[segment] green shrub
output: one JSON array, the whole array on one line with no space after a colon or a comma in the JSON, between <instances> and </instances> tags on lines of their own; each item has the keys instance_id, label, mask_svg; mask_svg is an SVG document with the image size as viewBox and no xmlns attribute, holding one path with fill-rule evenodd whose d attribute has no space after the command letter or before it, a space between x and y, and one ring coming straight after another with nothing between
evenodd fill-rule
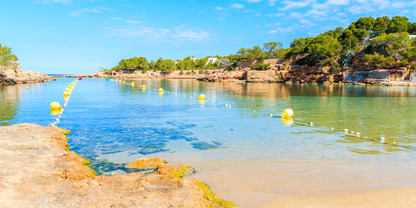
<instances>
[{"instance_id":1,"label":"green shrub","mask_svg":"<svg viewBox=\"0 0 416 208\"><path fill-rule=\"evenodd\" d=\"M204 69L200 69L199 72L199 74L203 74L204 73Z\"/></svg>"},{"instance_id":2,"label":"green shrub","mask_svg":"<svg viewBox=\"0 0 416 208\"><path fill-rule=\"evenodd\" d=\"M231 71L233 69L229 66L228 66L223 70L226 71Z\"/></svg>"},{"instance_id":3,"label":"green shrub","mask_svg":"<svg viewBox=\"0 0 416 208\"><path fill-rule=\"evenodd\" d=\"M409 65L409 62L406 60L402 60L404 61L395 62L394 65L400 67L405 67Z\"/></svg>"},{"instance_id":4,"label":"green shrub","mask_svg":"<svg viewBox=\"0 0 416 208\"><path fill-rule=\"evenodd\" d=\"M382 55L377 54L373 55L366 54L363 58L362 60L367 63L368 63L373 66L382 67L380 66L385 66L393 61L393 58L389 56L387 57L386 57Z\"/></svg>"},{"instance_id":5,"label":"green shrub","mask_svg":"<svg viewBox=\"0 0 416 208\"><path fill-rule=\"evenodd\" d=\"M331 67L331 70L336 71L340 71L341 69L338 63L334 63Z\"/></svg>"},{"instance_id":6,"label":"green shrub","mask_svg":"<svg viewBox=\"0 0 416 208\"><path fill-rule=\"evenodd\" d=\"M319 62L319 65L322 66L330 66L332 63L333 61L334 63L335 57L331 57L331 58L326 59Z\"/></svg>"},{"instance_id":7,"label":"green shrub","mask_svg":"<svg viewBox=\"0 0 416 208\"><path fill-rule=\"evenodd\" d=\"M179 75L183 75L184 73L182 69L179 74Z\"/></svg>"},{"instance_id":8,"label":"green shrub","mask_svg":"<svg viewBox=\"0 0 416 208\"><path fill-rule=\"evenodd\" d=\"M236 63L233 63L232 67L236 68L237 66L238 68L238 62L234 62Z\"/></svg>"},{"instance_id":9,"label":"green shrub","mask_svg":"<svg viewBox=\"0 0 416 208\"><path fill-rule=\"evenodd\" d=\"M254 70L265 70L271 65L269 64L258 63L258 64L253 65L250 67Z\"/></svg>"}]
</instances>

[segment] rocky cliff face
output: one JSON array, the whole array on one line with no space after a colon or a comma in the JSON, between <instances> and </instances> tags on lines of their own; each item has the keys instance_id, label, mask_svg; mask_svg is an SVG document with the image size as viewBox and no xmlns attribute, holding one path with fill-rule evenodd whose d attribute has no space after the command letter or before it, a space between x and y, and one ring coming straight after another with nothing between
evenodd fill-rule
<instances>
[{"instance_id":1,"label":"rocky cliff face","mask_svg":"<svg viewBox=\"0 0 416 208\"><path fill-rule=\"evenodd\" d=\"M0 68L0 84L11 84L32 83L49 81L53 80L53 77L51 77L42 73L36 73L32 71L28 71L23 69L21 69L19 65L9 68Z\"/></svg>"},{"instance_id":2,"label":"rocky cliff face","mask_svg":"<svg viewBox=\"0 0 416 208\"><path fill-rule=\"evenodd\" d=\"M174 177L172 172L181 169L163 163L158 165L156 173L145 175L136 172L129 175L95 176L95 172L87 166L89 162L68 149L67 138L58 127L44 127L34 124L18 124L12 126L0 127L0 207L144 207L173 207L190 208L209 207L215 203L215 207L227 207L220 206L222 202L229 206L231 203L207 195L207 190L203 190L207 186L195 180Z\"/></svg>"}]
</instances>

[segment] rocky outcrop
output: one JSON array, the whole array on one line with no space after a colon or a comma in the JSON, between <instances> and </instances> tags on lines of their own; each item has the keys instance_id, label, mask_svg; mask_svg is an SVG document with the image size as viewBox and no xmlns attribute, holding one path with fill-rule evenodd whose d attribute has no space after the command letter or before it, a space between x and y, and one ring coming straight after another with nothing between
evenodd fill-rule
<instances>
[{"instance_id":1,"label":"rocky outcrop","mask_svg":"<svg viewBox=\"0 0 416 208\"><path fill-rule=\"evenodd\" d=\"M232 81L245 80L246 78L246 71L229 71L219 70L216 70L208 72L204 77L203 77L197 80L204 81Z\"/></svg>"},{"instance_id":2,"label":"rocky outcrop","mask_svg":"<svg viewBox=\"0 0 416 208\"><path fill-rule=\"evenodd\" d=\"M12 126L0 127L0 207L115 207L179 207L184 208L213 207L233 207L233 203L216 198L205 184L195 180L182 178L185 168L174 167L164 163L158 165L155 173L144 175L135 172L129 175L95 176L95 172L87 166L89 162L75 153L68 150L67 139L62 130L56 127L44 127L34 124L17 124Z\"/></svg>"},{"instance_id":3,"label":"rocky outcrop","mask_svg":"<svg viewBox=\"0 0 416 208\"><path fill-rule=\"evenodd\" d=\"M149 169L153 168L153 169L158 167L159 164L163 164L165 162L160 158L143 158L139 159L130 164L126 165L127 168L144 169Z\"/></svg>"},{"instance_id":4,"label":"rocky outcrop","mask_svg":"<svg viewBox=\"0 0 416 208\"><path fill-rule=\"evenodd\" d=\"M22 69L21 69L18 64L16 67L12 68L0 68L0 84L12 84L31 83L44 82L48 81L52 81L54 78L45 74L37 72L29 71Z\"/></svg>"}]
</instances>

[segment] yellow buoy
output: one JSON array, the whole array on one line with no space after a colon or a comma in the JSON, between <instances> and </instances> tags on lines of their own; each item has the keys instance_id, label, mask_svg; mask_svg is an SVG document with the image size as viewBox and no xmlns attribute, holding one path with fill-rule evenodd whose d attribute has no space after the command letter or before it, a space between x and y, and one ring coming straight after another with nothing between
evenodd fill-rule
<instances>
[{"instance_id":1,"label":"yellow buoy","mask_svg":"<svg viewBox=\"0 0 416 208\"><path fill-rule=\"evenodd\" d=\"M199 95L197 99L201 101L205 101L205 94L200 94L202 95Z\"/></svg>"},{"instance_id":2,"label":"yellow buoy","mask_svg":"<svg viewBox=\"0 0 416 208\"><path fill-rule=\"evenodd\" d=\"M74 87L72 85L68 85L68 88L71 89Z\"/></svg>"},{"instance_id":3,"label":"yellow buoy","mask_svg":"<svg viewBox=\"0 0 416 208\"><path fill-rule=\"evenodd\" d=\"M70 92L71 90L69 88L65 88L65 91Z\"/></svg>"},{"instance_id":4,"label":"yellow buoy","mask_svg":"<svg viewBox=\"0 0 416 208\"><path fill-rule=\"evenodd\" d=\"M64 91L63 94L65 96L69 96L70 94L70 92L66 91Z\"/></svg>"},{"instance_id":5,"label":"yellow buoy","mask_svg":"<svg viewBox=\"0 0 416 208\"><path fill-rule=\"evenodd\" d=\"M29 90L29 87L26 87L26 90Z\"/></svg>"},{"instance_id":6,"label":"yellow buoy","mask_svg":"<svg viewBox=\"0 0 416 208\"><path fill-rule=\"evenodd\" d=\"M50 105L51 109L54 110L59 110L63 107L57 102L52 102Z\"/></svg>"},{"instance_id":7,"label":"yellow buoy","mask_svg":"<svg viewBox=\"0 0 416 208\"><path fill-rule=\"evenodd\" d=\"M281 117L284 118L291 118L292 117L294 113L292 109L288 108L289 109L286 109L282 112Z\"/></svg>"},{"instance_id":8,"label":"yellow buoy","mask_svg":"<svg viewBox=\"0 0 416 208\"><path fill-rule=\"evenodd\" d=\"M125 81L122 81L123 84L125 84Z\"/></svg>"},{"instance_id":9,"label":"yellow buoy","mask_svg":"<svg viewBox=\"0 0 416 208\"><path fill-rule=\"evenodd\" d=\"M134 86L134 82L132 82L131 85Z\"/></svg>"},{"instance_id":10,"label":"yellow buoy","mask_svg":"<svg viewBox=\"0 0 416 208\"><path fill-rule=\"evenodd\" d=\"M69 95L64 95L64 98L65 100L69 98Z\"/></svg>"},{"instance_id":11,"label":"yellow buoy","mask_svg":"<svg viewBox=\"0 0 416 208\"><path fill-rule=\"evenodd\" d=\"M293 118L281 118L284 125L285 126L289 126L293 124Z\"/></svg>"},{"instance_id":12,"label":"yellow buoy","mask_svg":"<svg viewBox=\"0 0 416 208\"><path fill-rule=\"evenodd\" d=\"M61 109L52 109L50 112L51 115L59 115L61 111L59 110Z\"/></svg>"},{"instance_id":13,"label":"yellow buoy","mask_svg":"<svg viewBox=\"0 0 416 208\"><path fill-rule=\"evenodd\" d=\"M161 88L158 89L159 93L160 94L164 93L164 90Z\"/></svg>"},{"instance_id":14,"label":"yellow buoy","mask_svg":"<svg viewBox=\"0 0 416 208\"><path fill-rule=\"evenodd\" d=\"M142 88L146 88L146 85L142 85Z\"/></svg>"}]
</instances>

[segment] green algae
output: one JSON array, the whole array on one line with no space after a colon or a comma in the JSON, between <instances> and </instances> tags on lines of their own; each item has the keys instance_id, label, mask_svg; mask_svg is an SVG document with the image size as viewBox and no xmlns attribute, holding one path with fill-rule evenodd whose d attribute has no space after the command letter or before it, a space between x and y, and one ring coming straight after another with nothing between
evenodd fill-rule
<instances>
[{"instance_id":1,"label":"green algae","mask_svg":"<svg viewBox=\"0 0 416 208\"><path fill-rule=\"evenodd\" d=\"M204 183L194 179L197 183L198 187L203 191L204 195L210 202L210 208L228 208L237 207L237 205L229 201L222 199L216 197L215 193L212 192L209 186Z\"/></svg>"},{"instance_id":2,"label":"green algae","mask_svg":"<svg viewBox=\"0 0 416 208\"><path fill-rule=\"evenodd\" d=\"M71 134L73 132L70 130L66 130L68 129L59 128L63 131L61 133L65 135Z\"/></svg>"},{"instance_id":3,"label":"green algae","mask_svg":"<svg viewBox=\"0 0 416 208\"><path fill-rule=\"evenodd\" d=\"M170 176L175 177L182 179L182 178L193 174L197 172L196 171L193 167L187 166L182 166L178 167L182 170L175 172L174 172L170 174Z\"/></svg>"},{"instance_id":4,"label":"green algae","mask_svg":"<svg viewBox=\"0 0 416 208\"><path fill-rule=\"evenodd\" d=\"M197 182L197 186L203 191L204 195L204 196L210 203L209 207L212 208L229 208L236 207L238 206L229 201L222 199L216 197L215 193L213 193L208 185L195 179L192 179ZM170 176L180 178L178 179L183 179L183 178L196 172L196 171L193 167L187 166L179 166L180 170L176 172L170 174Z\"/></svg>"}]
</instances>

